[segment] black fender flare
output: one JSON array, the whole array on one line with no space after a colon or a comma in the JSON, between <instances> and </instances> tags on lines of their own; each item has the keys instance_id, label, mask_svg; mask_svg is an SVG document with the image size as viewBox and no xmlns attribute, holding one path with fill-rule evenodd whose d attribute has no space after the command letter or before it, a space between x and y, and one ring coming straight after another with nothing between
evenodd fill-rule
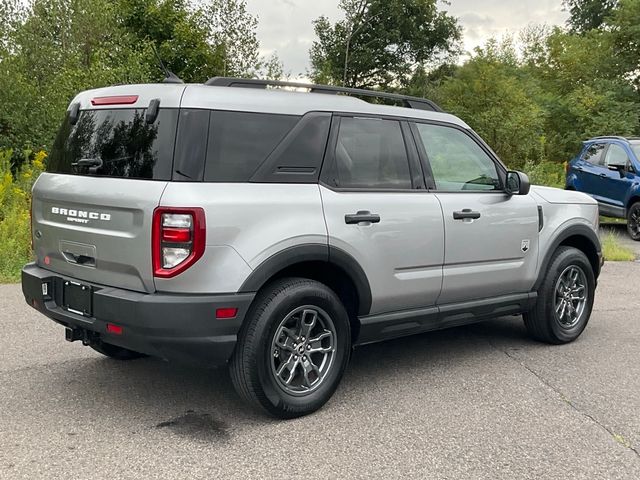
<instances>
[{"instance_id":1,"label":"black fender flare","mask_svg":"<svg viewBox=\"0 0 640 480\"><path fill-rule=\"evenodd\" d=\"M568 227L561 231L554 239L549 247L541 263L537 279L532 290L538 290L544 278L547 269L553 255L560 245L566 240L571 237L578 236L584 237L594 248L599 258L597 264L594 269L595 278L597 279L600 273L602 250L601 244L598 236L592 229L585 225L581 224L576 224Z\"/></svg>"},{"instance_id":2,"label":"black fender flare","mask_svg":"<svg viewBox=\"0 0 640 480\"><path fill-rule=\"evenodd\" d=\"M301 263L312 261L326 262L341 269L350 279L355 286L359 299L359 308L358 315L365 315L370 312L372 300L371 289L367 276L357 260L348 253L337 247L325 244L302 244L286 248L271 256L264 261L252 272L239 289L239 293L257 292L275 275L286 268Z\"/></svg>"}]
</instances>

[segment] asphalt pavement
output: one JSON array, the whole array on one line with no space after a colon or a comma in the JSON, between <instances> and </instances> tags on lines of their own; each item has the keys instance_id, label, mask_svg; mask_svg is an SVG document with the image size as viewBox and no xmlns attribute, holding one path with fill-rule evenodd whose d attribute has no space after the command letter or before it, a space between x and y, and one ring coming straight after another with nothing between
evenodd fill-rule
<instances>
[{"instance_id":1,"label":"asphalt pavement","mask_svg":"<svg viewBox=\"0 0 640 480\"><path fill-rule=\"evenodd\" d=\"M234 392L226 370L192 369L152 359L120 362L104 358L88 348L64 342L63 329L25 305L18 285L0 285L0 479L162 479L287 478L590 479L640 479L640 315L636 281L640 281L640 263L607 263L603 271L590 324L579 340L566 346L547 346L527 339L520 317L501 318L480 324L357 348L342 384L331 401L315 415L286 422L271 420L247 408Z\"/></svg>"}]
</instances>

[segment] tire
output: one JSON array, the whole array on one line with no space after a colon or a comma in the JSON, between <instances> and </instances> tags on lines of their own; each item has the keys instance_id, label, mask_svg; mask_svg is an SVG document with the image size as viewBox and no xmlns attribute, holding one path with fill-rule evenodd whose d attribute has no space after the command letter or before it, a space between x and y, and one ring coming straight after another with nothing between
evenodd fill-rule
<instances>
[{"instance_id":1,"label":"tire","mask_svg":"<svg viewBox=\"0 0 640 480\"><path fill-rule=\"evenodd\" d=\"M544 279L538 291L537 305L530 311L523 315L524 322L529 334L536 340L552 344L562 344L571 342L578 338L586 327L589 320L593 305L595 290L595 278L591 265L584 253L574 247L558 247L551 260ZM578 285L582 285L584 301L570 300L580 296ZM575 276L578 280L572 287L572 280Z\"/></svg>"},{"instance_id":2,"label":"tire","mask_svg":"<svg viewBox=\"0 0 640 480\"><path fill-rule=\"evenodd\" d=\"M124 361L128 360L132 360L140 358L146 357L147 355L110 344L102 342L90 345L92 349L101 354L113 359Z\"/></svg>"},{"instance_id":3,"label":"tire","mask_svg":"<svg viewBox=\"0 0 640 480\"><path fill-rule=\"evenodd\" d=\"M350 356L351 344L349 319L346 310L335 293L323 283L303 278L286 278L268 285L257 296L238 336L238 342L229 366L231 376L235 389L244 400L275 417L284 419L304 416L321 408L332 396L342 377Z\"/></svg>"},{"instance_id":4,"label":"tire","mask_svg":"<svg viewBox=\"0 0 640 480\"><path fill-rule=\"evenodd\" d=\"M630 237L635 241L640 241L640 202L635 202L630 208L627 215L627 230Z\"/></svg>"}]
</instances>

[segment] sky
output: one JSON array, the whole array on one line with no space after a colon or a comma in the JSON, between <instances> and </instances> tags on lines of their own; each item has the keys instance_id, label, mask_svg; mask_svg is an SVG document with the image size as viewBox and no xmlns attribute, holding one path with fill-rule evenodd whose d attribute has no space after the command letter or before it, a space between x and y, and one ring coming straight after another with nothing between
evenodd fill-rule
<instances>
[{"instance_id":1,"label":"sky","mask_svg":"<svg viewBox=\"0 0 640 480\"><path fill-rule=\"evenodd\" d=\"M261 54L266 55L276 52L284 64L285 72L289 72L293 77L305 77L309 68L308 51L315 37L313 30L312 21L321 15L325 15L333 21L341 18L337 0L247 0L248 10L260 19L257 34L261 44ZM530 24L560 25L564 23L568 15L562 11L561 0L450 0L450 5L440 4L440 8L447 11L458 19L463 28L463 43L465 51L471 51L477 46L483 45L487 39L515 33Z\"/></svg>"}]
</instances>

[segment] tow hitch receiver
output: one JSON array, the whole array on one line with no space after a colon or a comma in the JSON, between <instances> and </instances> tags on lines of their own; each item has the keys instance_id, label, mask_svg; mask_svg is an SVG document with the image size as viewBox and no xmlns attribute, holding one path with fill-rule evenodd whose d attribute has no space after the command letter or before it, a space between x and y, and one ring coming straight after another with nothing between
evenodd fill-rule
<instances>
[{"instance_id":1,"label":"tow hitch receiver","mask_svg":"<svg viewBox=\"0 0 640 480\"><path fill-rule=\"evenodd\" d=\"M94 344L96 342L98 335L97 333L82 329L78 328L66 327L65 330L65 337L66 341L72 342L76 341L81 340L85 346Z\"/></svg>"},{"instance_id":2,"label":"tow hitch receiver","mask_svg":"<svg viewBox=\"0 0 640 480\"><path fill-rule=\"evenodd\" d=\"M83 330L75 328L71 328L67 327L66 329L65 327L65 340L71 342L72 342L84 339L84 334Z\"/></svg>"}]
</instances>

